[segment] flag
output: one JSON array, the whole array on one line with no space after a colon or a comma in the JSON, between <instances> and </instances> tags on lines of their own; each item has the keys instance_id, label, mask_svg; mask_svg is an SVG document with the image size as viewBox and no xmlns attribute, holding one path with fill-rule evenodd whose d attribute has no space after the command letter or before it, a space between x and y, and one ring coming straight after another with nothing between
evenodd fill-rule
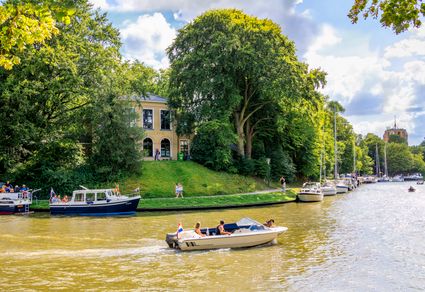
<instances>
[{"instance_id":1,"label":"flag","mask_svg":"<svg viewBox=\"0 0 425 292\"><path fill-rule=\"evenodd\" d=\"M177 233L176 234L178 239L179 236L179 232L180 234L183 230L182 224L180 222L178 225Z\"/></svg>"},{"instance_id":2,"label":"flag","mask_svg":"<svg viewBox=\"0 0 425 292\"><path fill-rule=\"evenodd\" d=\"M50 195L50 202L55 194L56 196L56 194L51 186Z\"/></svg>"}]
</instances>

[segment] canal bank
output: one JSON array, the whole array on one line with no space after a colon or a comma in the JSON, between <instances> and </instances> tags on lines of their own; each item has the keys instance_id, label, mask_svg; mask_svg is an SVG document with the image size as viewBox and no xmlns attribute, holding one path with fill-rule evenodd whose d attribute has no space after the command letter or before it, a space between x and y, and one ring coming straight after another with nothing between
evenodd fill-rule
<instances>
[{"instance_id":1,"label":"canal bank","mask_svg":"<svg viewBox=\"0 0 425 292\"><path fill-rule=\"evenodd\" d=\"M141 212L150 211L154 212L159 211L175 211L198 210L218 209L237 208L282 204L296 201L296 193L294 189L288 190L284 193L278 191L274 189L274 190L263 191L241 194L228 195L188 197L180 198L152 198L144 199L143 197L139 203L137 211ZM33 203L30 210L37 212L49 212L49 205L47 200L38 200Z\"/></svg>"}]
</instances>

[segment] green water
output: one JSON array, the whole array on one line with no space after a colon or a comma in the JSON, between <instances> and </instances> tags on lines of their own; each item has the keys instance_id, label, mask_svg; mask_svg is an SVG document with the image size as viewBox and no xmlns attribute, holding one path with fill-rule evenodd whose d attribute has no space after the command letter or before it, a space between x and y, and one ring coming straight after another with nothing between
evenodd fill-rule
<instances>
[{"instance_id":1,"label":"green water","mask_svg":"<svg viewBox=\"0 0 425 292\"><path fill-rule=\"evenodd\" d=\"M120 218L54 217L41 213L28 216L0 216L0 291L61 289L102 291L121 290L194 290L247 291L254 290L325 291L412 291L425 289L425 186L417 186L417 193L407 193L408 183L390 183L363 186L353 193L326 198L322 203L291 203L273 207L178 213L141 213L134 217ZM180 221L187 229L199 220L203 226L216 226L219 219L231 222L247 216L262 222L270 218L275 219L277 225L288 226L288 231L279 237L278 244L268 247L234 250L227 249L197 252L180 252L168 249L164 240L166 232L174 232Z\"/></svg>"}]
</instances>

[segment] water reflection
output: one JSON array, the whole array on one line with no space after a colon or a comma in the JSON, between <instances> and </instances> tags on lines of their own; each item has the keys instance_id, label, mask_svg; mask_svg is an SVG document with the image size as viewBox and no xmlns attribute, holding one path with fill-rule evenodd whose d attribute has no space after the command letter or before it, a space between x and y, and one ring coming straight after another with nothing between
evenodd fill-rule
<instances>
[{"instance_id":1,"label":"water reflection","mask_svg":"<svg viewBox=\"0 0 425 292\"><path fill-rule=\"evenodd\" d=\"M364 186L354 193L326 198L324 202L308 204L292 204L270 207L198 212L162 213L142 213L135 217L111 218L51 217L47 214L37 214L27 217L2 217L0 222L1 274L0 290L16 289L17 275L25 275L26 280L19 283L21 289L65 288L70 289L119 290L151 288L183 289L258 290L282 289L289 290L413 290L425 287L425 243L422 236L425 225L425 187L418 186L417 193L407 193L408 184L379 184ZM184 253L168 249L164 241L165 233L175 230L179 221L188 229L199 220L203 226L216 226L221 218L230 223L246 216L263 222L273 217L278 224L289 227L285 234L279 237L279 245L250 249L205 251Z\"/></svg>"}]
</instances>

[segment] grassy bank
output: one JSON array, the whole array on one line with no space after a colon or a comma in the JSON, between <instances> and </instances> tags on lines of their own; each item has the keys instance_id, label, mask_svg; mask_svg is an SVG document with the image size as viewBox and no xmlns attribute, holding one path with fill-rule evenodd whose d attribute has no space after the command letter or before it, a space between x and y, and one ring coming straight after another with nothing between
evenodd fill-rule
<instances>
[{"instance_id":1,"label":"grassy bank","mask_svg":"<svg viewBox=\"0 0 425 292\"><path fill-rule=\"evenodd\" d=\"M200 197L170 198L165 198L143 199L140 202L138 207L145 210L166 209L204 208L212 208L232 206L239 206L272 203L278 203L287 202L295 200L295 192L288 190L286 194L278 193L251 194L229 195L225 195L205 197ZM49 208L47 200L39 200L38 203L34 202L31 207L38 209L47 209Z\"/></svg>"},{"instance_id":2,"label":"grassy bank","mask_svg":"<svg viewBox=\"0 0 425 292\"><path fill-rule=\"evenodd\" d=\"M190 161L145 161L143 164L142 175L138 176L133 176L119 183L123 193L130 192L140 186L142 198L162 198L173 197L175 185L178 181L184 185L184 194L186 197L220 195L244 193L268 189L264 181L229 173L213 171L194 162Z\"/></svg>"}]
</instances>

